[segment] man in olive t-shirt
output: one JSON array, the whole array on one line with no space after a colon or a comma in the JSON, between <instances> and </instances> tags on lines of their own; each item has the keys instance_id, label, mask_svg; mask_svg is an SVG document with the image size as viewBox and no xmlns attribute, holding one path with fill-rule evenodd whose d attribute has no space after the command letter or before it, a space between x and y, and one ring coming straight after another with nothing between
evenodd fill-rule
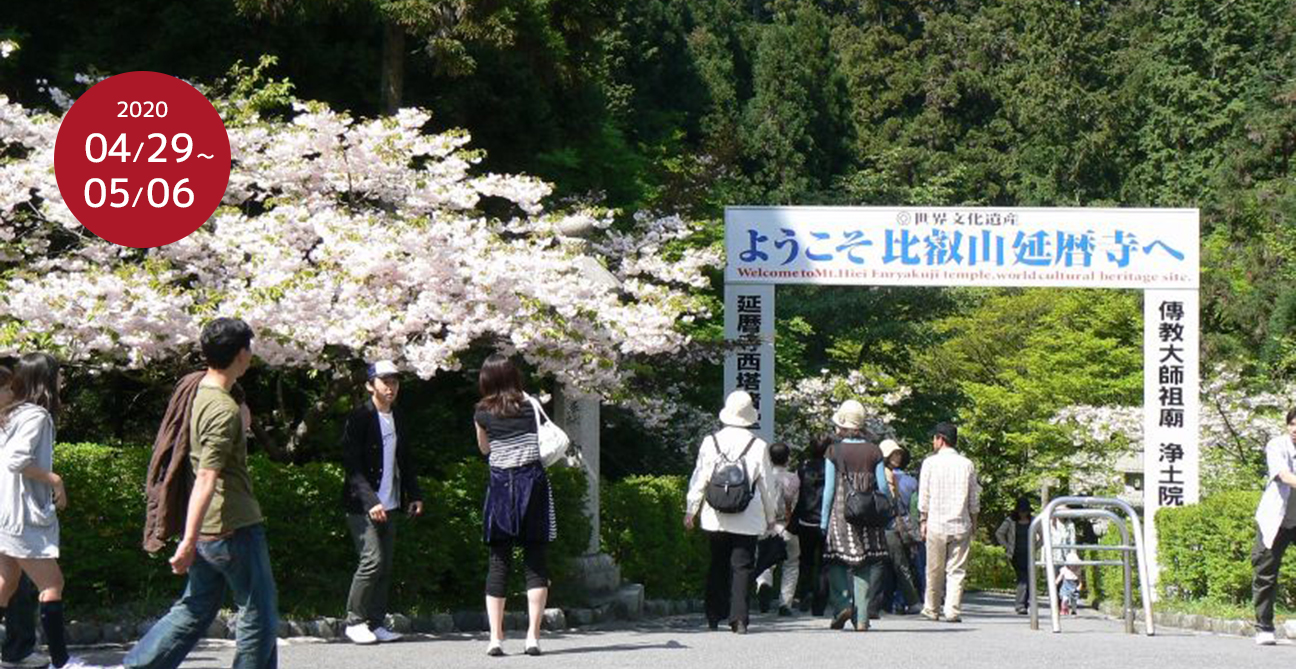
<instances>
[{"instance_id":1,"label":"man in olive t-shirt","mask_svg":"<svg viewBox=\"0 0 1296 669\"><path fill-rule=\"evenodd\" d=\"M219 472L214 492L201 525L201 534L207 536L225 535L239 529L263 522L260 507L252 492L252 487L247 465L247 440L239 405L227 390L205 378L200 384L194 399L190 424L190 460L193 471L214 470Z\"/></svg>"},{"instance_id":2,"label":"man in olive t-shirt","mask_svg":"<svg viewBox=\"0 0 1296 669\"><path fill-rule=\"evenodd\" d=\"M217 318L204 328L200 342L208 368L195 397L190 418L190 460L196 477L189 501L184 536L170 561L175 574L189 574L185 594L125 657L125 667L153 669L177 669L209 627L223 603L226 589L231 591L239 612L236 633L237 647L234 665L240 669L277 669L277 599L260 508L254 496L247 468L246 423L240 406L229 392L251 363L252 330L241 319Z\"/></svg>"}]
</instances>

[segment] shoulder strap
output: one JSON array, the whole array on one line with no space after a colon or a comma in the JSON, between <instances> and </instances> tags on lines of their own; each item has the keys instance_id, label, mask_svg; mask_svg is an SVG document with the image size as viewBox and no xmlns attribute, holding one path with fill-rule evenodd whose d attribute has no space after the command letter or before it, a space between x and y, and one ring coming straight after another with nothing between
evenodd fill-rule
<instances>
[{"instance_id":1,"label":"shoulder strap","mask_svg":"<svg viewBox=\"0 0 1296 669\"><path fill-rule=\"evenodd\" d=\"M738 458L739 460L743 460L750 450L754 443L757 439L757 437L753 436L741 453Z\"/></svg>"}]
</instances>

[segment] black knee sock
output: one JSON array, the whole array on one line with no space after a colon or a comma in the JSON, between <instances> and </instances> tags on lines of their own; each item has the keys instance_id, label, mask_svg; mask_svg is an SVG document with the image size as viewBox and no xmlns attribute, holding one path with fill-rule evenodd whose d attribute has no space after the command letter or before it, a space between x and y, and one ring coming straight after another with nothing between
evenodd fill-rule
<instances>
[{"instance_id":1,"label":"black knee sock","mask_svg":"<svg viewBox=\"0 0 1296 669\"><path fill-rule=\"evenodd\" d=\"M41 622L49 650L51 662L55 667L61 667L67 663L69 657L67 651L64 630L64 610L62 601L40 602L40 614Z\"/></svg>"}]
</instances>

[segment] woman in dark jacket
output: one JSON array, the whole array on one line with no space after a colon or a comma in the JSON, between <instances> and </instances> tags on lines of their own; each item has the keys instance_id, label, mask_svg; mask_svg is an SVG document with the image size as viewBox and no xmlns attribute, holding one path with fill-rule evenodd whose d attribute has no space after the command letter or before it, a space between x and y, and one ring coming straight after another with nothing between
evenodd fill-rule
<instances>
[{"instance_id":1,"label":"woman in dark jacket","mask_svg":"<svg viewBox=\"0 0 1296 669\"><path fill-rule=\"evenodd\" d=\"M482 397L476 408L474 419L479 450L489 459L490 475L484 508L484 539L490 550L489 569L486 585L486 604L491 632L488 656L502 656L506 588L514 547L522 546L529 613L529 625L525 649L527 655L540 655L538 641L549 584L546 554L547 545L556 538L556 521L549 481L541 463L538 438L539 414L532 400L524 392L520 373L507 357L496 354L486 360L480 372L479 386Z\"/></svg>"},{"instance_id":2,"label":"woman in dark jacket","mask_svg":"<svg viewBox=\"0 0 1296 669\"><path fill-rule=\"evenodd\" d=\"M823 435L813 440L808 448L806 458L796 470L801 484L794 519L793 526L800 539L800 575L798 583L798 596L801 602L800 608L803 612L809 610L815 616L822 616L826 607L828 587L827 574L823 567L824 534L820 527L825 476L825 453L835 439L830 435Z\"/></svg>"}]
</instances>

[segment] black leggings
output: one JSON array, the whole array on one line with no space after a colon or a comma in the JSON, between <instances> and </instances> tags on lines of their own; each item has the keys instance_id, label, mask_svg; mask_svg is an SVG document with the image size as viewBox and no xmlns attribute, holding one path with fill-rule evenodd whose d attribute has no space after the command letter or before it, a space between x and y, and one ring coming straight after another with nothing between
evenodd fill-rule
<instances>
[{"instance_id":1,"label":"black leggings","mask_svg":"<svg viewBox=\"0 0 1296 669\"><path fill-rule=\"evenodd\" d=\"M486 582L486 596L503 598L507 596L507 582L511 567L515 542L508 541L490 543L489 566ZM527 589L548 588L549 582L546 554L547 543L522 543L524 570Z\"/></svg>"}]
</instances>

